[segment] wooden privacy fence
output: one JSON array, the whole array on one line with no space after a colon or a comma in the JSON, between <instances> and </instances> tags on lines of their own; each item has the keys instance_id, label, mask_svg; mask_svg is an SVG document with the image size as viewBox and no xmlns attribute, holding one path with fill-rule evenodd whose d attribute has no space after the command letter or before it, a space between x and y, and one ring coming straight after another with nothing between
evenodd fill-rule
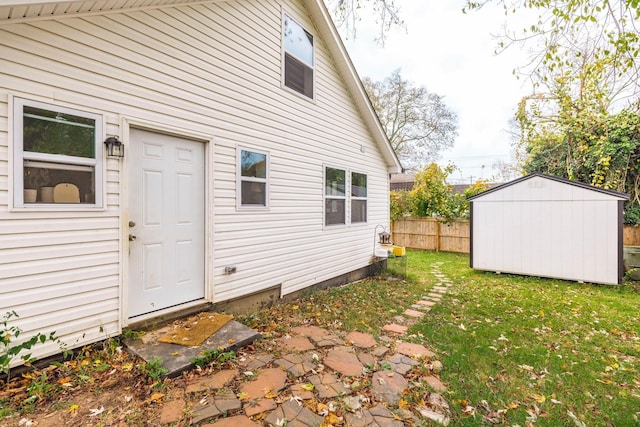
<instances>
[{"instance_id":1,"label":"wooden privacy fence","mask_svg":"<svg viewBox=\"0 0 640 427\"><path fill-rule=\"evenodd\" d=\"M470 232L469 221L463 220L459 220L454 222L446 223L441 219L433 218L420 218L404 217L393 222L391 227L393 244L409 248L439 251L469 253Z\"/></svg>"},{"instance_id":2,"label":"wooden privacy fence","mask_svg":"<svg viewBox=\"0 0 640 427\"><path fill-rule=\"evenodd\" d=\"M623 246L640 246L640 226L636 225L625 225L623 233Z\"/></svg>"},{"instance_id":3,"label":"wooden privacy fence","mask_svg":"<svg viewBox=\"0 0 640 427\"><path fill-rule=\"evenodd\" d=\"M433 218L421 218L405 217L396 220L391 224L392 239L394 244L408 248L438 251L469 253L470 249L470 228L469 221L459 220L448 223L441 219ZM623 231L623 246L640 246L640 225L630 226L625 225Z\"/></svg>"}]
</instances>

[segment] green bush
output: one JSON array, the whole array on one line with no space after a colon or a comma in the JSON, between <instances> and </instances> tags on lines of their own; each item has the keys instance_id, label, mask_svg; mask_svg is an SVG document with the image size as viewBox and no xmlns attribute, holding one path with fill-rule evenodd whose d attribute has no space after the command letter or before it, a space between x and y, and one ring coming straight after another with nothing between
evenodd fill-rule
<instances>
[{"instance_id":1,"label":"green bush","mask_svg":"<svg viewBox=\"0 0 640 427\"><path fill-rule=\"evenodd\" d=\"M15 325L9 326L9 320L14 317L18 319L18 315L15 311L11 311L4 314L0 323L0 372L9 376L10 372L10 366L11 362L15 357L19 357L25 364L30 364L34 359L30 352L23 352L23 350L29 350L34 346L39 343L43 344L47 341L60 341L55 337L55 332L51 332L48 336L41 333L36 334L29 339L25 341L15 344L15 340L21 335L22 330Z\"/></svg>"}]
</instances>

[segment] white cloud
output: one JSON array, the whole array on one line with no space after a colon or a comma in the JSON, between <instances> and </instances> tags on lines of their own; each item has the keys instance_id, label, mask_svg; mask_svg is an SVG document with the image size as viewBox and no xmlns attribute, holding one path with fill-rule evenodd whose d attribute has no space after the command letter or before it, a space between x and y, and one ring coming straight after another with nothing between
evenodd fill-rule
<instances>
[{"instance_id":1,"label":"white cloud","mask_svg":"<svg viewBox=\"0 0 640 427\"><path fill-rule=\"evenodd\" d=\"M403 77L443 97L446 105L459 116L459 135L453 148L442 154L441 164L452 162L462 169L452 178L465 180L491 177L494 173L491 167L497 160L510 161L513 151L507 130L519 100L529 91L522 80L517 80L512 73L513 69L526 63L527 55L513 47L498 56L494 54L497 43L492 35L500 32L505 22L505 16L498 7L489 7L466 14L462 13L463 2L458 1L401 0L401 14L408 29L394 29L389 33L384 48L374 43L378 28L374 23L375 17L365 15L357 28L357 38L344 41L359 75L381 81L397 68L401 68Z\"/></svg>"}]
</instances>

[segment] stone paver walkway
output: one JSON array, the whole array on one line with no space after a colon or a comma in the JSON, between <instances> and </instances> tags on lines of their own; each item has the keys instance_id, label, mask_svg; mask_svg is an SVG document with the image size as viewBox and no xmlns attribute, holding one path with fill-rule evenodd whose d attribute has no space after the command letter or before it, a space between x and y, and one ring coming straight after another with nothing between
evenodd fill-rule
<instances>
[{"instance_id":1,"label":"stone paver walkway","mask_svg":"<svg viewBox=\"0 0 640 427\"><path fill-rule=\"evenodd\" d=\"M398 427L410 425L448 425L450 415L449 406L443 395L447 389L438 376L443 367L433 351L421 345L405 341L408 328L421 320L444 296L452 284L440 270L440 264L435 264L430 271L439 282L391 323L384 326L377 341L372 335L359 332L344 333L309 325L294 327L283 337L271 340L263 339L260 346L262 351L238 351L238 368L219 371L184 385L178 392L178 397L164 405L159 423L163 425L197 425L210 427L277 426L300 427L318 427L337 424L358 427ZM413 388L429 391L424 394L423 406L413 407L403 402L403 396Z\"/></svg>"}]
</instances>

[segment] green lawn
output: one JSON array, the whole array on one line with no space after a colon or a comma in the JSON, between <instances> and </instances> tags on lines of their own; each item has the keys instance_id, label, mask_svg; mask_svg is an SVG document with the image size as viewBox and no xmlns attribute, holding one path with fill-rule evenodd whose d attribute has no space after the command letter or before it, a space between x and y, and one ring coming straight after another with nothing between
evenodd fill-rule
<instances>
[{"instance_id":1,"label":"green lawn","mask_svg":"<svg viewBox=\"0 0 640 427\"><path fill-rule=\"evenodd\" d=\"M453 284L447 294L420 322L411 327L404 339L429 346L443 363L441 379L449 388L444 394L451 406L453 427L496 424L511 426L640 426L640 286L635 282L620 286L602 286L474 271L468 267L468 256L458 254L409 251L406 260L407 280L387 275L363 280L338 288L308 293L292 302L279 304L237 319L261 331L266 338L287 334L291 325L308 324L346 331L358 330L379 336L383 326L416 302L440 281L434 274L434 264ZM157 384L152 381L150 368L120 349L117 339L81 350L71 361L20 377L0 388L0 417L49 410L54 407L66 407L81 400L81 393L99 395L106 378L113 376L121 386L133 387L142 397L132 411L148 418L152 408L143 403ZM428 390L422 387L408 388L402 402L408 408L420 404ZM401 270L403 265L393 260Z\"/></svg>"},{"instance_id":2,"label":"green lawn","mask_svg":"<svg viewBox=\"0 0 640 427\"><path fill-rule=\"evenodd\" d=\"M453 425L486 425L486 419L524 426L529 422L539 426L581 425L592 426L640 426L640 292L631 283L620 286L601 286L545 279L473 271L468 266L468 256L464 255L410 251L408 269L413 280L430 275L431 264L435 261L443 262L440 268L454 284L444 300L412 331L420 336L420 340L434 348L440 356L445 368L441 375L449 390L448 394L453 410Z\"/></svg>"}]
</instances>

